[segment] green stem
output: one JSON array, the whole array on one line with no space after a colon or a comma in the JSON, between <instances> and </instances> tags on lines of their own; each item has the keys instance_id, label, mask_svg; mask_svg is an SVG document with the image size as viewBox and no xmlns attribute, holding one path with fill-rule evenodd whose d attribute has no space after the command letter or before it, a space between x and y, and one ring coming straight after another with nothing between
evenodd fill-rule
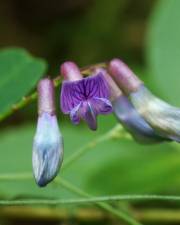
<instances>
[{"instance_id":1,"label":"green stem","mask_svg":"<svg viewBox=\"0 0 180 225\"><path fill-rule=\"evenodd\" d=\"M132 223L133 219L123 212L119 211L111 206L106 204L105 202L124 201L145 201L149 200L151 201L155 200L166 201L180 201L180 196L175 196L153 195L121 195L113 196L91 197L90 195L78 188L66 181L58 178L59 179L55 181L60 184L65 188L72 192L78 194L84 198L78 199L72 199L66 200L60 199L52 200L48 199L14 200L0 200L0 206L15 205L51 205L68 204L72 204L93 203L104 209L109 212L121 219L122 219L130 224L139 224L138 222ZM135 217L143 221L151 221L156 220L161 221L165 220L172 221L180 221L179 212L164 209L160 210L153 209L149 209L145 210L135 210ZM33 178L30 173L18 174L5 174L0 176L0 180L28 180Z\"/></svg>"},{"instance_id":2,"label":"green stem","mask_svg":"<svg viewBox=\"0 0 180 225\"><path fill-rule=\"evenodd\" d=\"M32 173L27 172L25 173L14 173L0 174L0 179L1 181L5 181L8 180L6 181L13 180L29 180L33 179Z\"/></svg>"},{"instance_id":3,"label":"green stem","mask_svg":"<svg viewBox=\"0 0 180 225\"><path fill-rule=\"evenodd\" d=\"M127 224L134 225L141 225L141 223L140 223L133 218L131 216L124 212L116 209L114 208L110 205L104 202L96 202L95 204L101 208L114 215L121 220L127 223ZM62 179L58 179L57 177L56 182L58 183L63 186L63 187L76 194L82 197L86 197L90 199L91 197L91 195L90 195L84 191L77 187L73 185L67 181L61 178Z\"/></svg>"},{"instance_id":4,"label":"green stem","mask_svg":"<svg viewBox=\"0 0 180 225\"><path fill-rule=\"evenodd\" d=\"M14 104L11 108L4 113L2 114L0 114L0 122L1 122L6 119L6 118L10 116L17 111L23 108L38 98L36 90L35 92L34 92L28 96L24 97L18 102ZM91 65L89 66L81 69L82 74L90 75L92 69L95 68L105 67L106 66L105 63L100 63L98 64ZM61 76L59 75L53 80L55 87L58 87L61 83Z\"/></svg>"},{"instance_id":5,"label":"green stem","mask_svg":"<svg viewBox=\"0 0 180 225\"><path fill-rule=\"evenodd\" d=\"M124 131L121 125L117 125L108 132L103 135L102 135L97 138L93 140L81 147L77 150L70 156L69 156L67 160L65 160L63 164L62 169L67 169L72 163L78 159L88 151L93 148L98 144L108 140L110 139L117 138L122 138L131 139L131 136L125 132Z\"/></svg>"},{"instance_id":6,"label":"green stem","mask_svg":"<svg viewBox=\"0 0 180 225\"><path fill-rule=\"evenodd\" d=\"M8 117L12 114L21 109L32 102L36 99L37 99L37 92L35 92L30 95L26 97L23 97L22 100L21 100L17 103L12 106L12 108L11 108L7 111L4 113L0 115L0 122L7 118Z\"/></svg>"},{"instance_id":7,"label":"green stem","mask_svg":"<svg viewBox=\"0 0 180 225\"><path fill-rule=\"evenodd\" d=\"M119 131L122 131L122 127L119 125L117 125L110 131L102 136L99 137L85 145L78 150L73 154L65 161L63 165L63 169L67 168L75 161L79 158L89 150L91 149L99 143L106 141L112 138L119 138L119 134L121 136L126 136L126 135L127 134ZM115 209L110 205L106 203L100 202L96 202L96 206L97 205L102 208L116 216L129 224L136 225L141 225L137 221L122 211ZM67 182L62 181L62 177L59 181L61 184L62 185L67 189L83 197L87 197L90 198L92 197L87 193ZM129 136L127 136L127 137L131 137Z\"/></svg>"},{"instance_id":8,"label":"green stem","mask_svg":"<svg viewBox=\"0 0 180 225\"><path fill-rule=\"evenodd\" d=\"M105 202L115 202L126 201L130 202L143 201L170 201L175 201L179 202L180 200L180 196L175 196L171 195L167 196L163 195L124 195L106 196L92 197L86 193L86 197L84 192L79 192L80 189L75 188L77 189L72 188L72 184L71 184L63 179L63 181L56 182L67 188L67 183L68 185L68 190L71 190L71 192L78 192L79 195L83 194L83 198L71 199L32 199L12 200L0 200L0 204L1 206L18 205L53 205L74 204L85 204ZM29 179L29 178L30 177L26 178Z\"/></svg>"},{"instance_id":9,"label":"green stem","mask_svg":"<svg viewBox=\"0 0 180 225\"><path fill-rule=\"evenodd\" d=\"M118 217L120 219L124 221L128 224L133 225L139 225L141 224L137 222L131 217L124 212L121 211L113 208L112 206L107 204L108 203L99 202L92 201L92 203L94 202L96 205ZM54 204L54 205L63 203L63 200L16 200L12 201L8 200L1 200L0 203L0 205L26 205L30 204L34 205L45 204L49 205ZM89 203L91 203L91 197L92 199L91 195L90 195L74 185L65 180L61 178L57 177L55 181L57 183L64 187L66 189L82 197L85 197L84 201L89 200ZM0 180L20 180L31 179L33 178L31 174L29 173L25 173L23 174L5 174L0 176ZM73 203L73 201L69 199L69 203ZM68 203L68 200L65 201ZM76 203L75 200L74 203Z\"/></svg>"},{"instance_id":10,"label":"green stem","mask_svg":"<svg viewBox=\"0 0 180 225\"><path fill-rule=\"evenodd\" d=\"M81 148L72 155L64 164L63 168L67 168L70 165L76 160L83 154L87 151L92 148L97 144L108 139L113 138L119 137L119 135L122 135L122 131L121 133L122 127L118 125L105 135L101 136L92 142L92 141L86 145ZM135 221L135 220L125 213L119 210L115 209L110 205L106 203L100 202L95 204L116 216L121 219L125 221L129 224L136 225L140 225L139 223ZM56 178L56 183L57 181L62 185L67 189L83 197L86 197L91 198L91 196L73 185L64 180L62 182L62 178L58 181L58 178ZM23 174L17 178L21 179L28 178L28 179L31 177L30 174ZM9 177L5 175L6 176L1 176L0 178L5 180ZM17 205L20 202L16 202ZM48 203L46 200L45 203ZM11 178L13 178L12 175ZM10 204L10 202L7 203Z\"/></svg>"}]
</instances>

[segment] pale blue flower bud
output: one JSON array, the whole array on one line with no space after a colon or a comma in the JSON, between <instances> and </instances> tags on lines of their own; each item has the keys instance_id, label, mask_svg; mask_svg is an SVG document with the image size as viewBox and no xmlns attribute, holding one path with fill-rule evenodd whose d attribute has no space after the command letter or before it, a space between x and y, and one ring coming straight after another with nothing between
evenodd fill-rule
<instances>
[{"instance_id":1,"label":"pale blue flower bud","mask_svg":"<svg viewBox=\"0 0 180 225\"><path fill-rule=\"evenodd\" d=\"M127 96L123 95L121 96L120 96L112 102L113 106L114 113L116 117L119 121L133 137L136 141L145 144L149 144L158 143L166 140L166 138L164 138L157 134L155 130L150 126L138 112L134 107L130 101Z\"/></svg>"},{"instance_id":2,"label":"pale blue flower bud","mask_svg":"<svg viewBox=\"0 0 180 225\"><path fill-rule=\"evenodd\" d=\"M34 139L33 146L33 153L32 157L33 171L35 179L37 184L42 187L46 185L55 178L59 170L62 163L63 157L63 139L60 132L58 125L57 119L55 114L54 97L54 89L53 82L49 79L44 79L39 82L38 89L39 100L38 103L38 110L39 114L36 132Z\"/></svg>"},{"instance_id":3,"label":"pale blue flower bud","mask_svg":"<svg viewBox=\"0 0 180 225\"><path fill-rule=\"evenodd\" d=\"M151 126L158 135L167 139L174 140L180 143L180 108L172 106L155 96L147 89L143 83L125 63L118 59L113 59L109 64L109 71L111 75L118 85L129 97L133 105L142 118Z\"/></svg>"},{"instance_id":4,"label":"pale blue flower bud","mask_svg":"<svg viewBox=\"0 0 180 225\"><path fill-rule=\"evenodd\" d=\"M142 86L140 86L139 90L130 94L130 97L133 104L137 110L144 118L156 131L158 133L162 136L163 136L175 141L180 142L180 109L176 107L172 106L153 95L143 84Z\"/></svg>"},{"instance_id":5,"label":"pale blue flower bud","mask_svg":"<svg viewBox=\"0 0 180 225\"><path fill-rule=\"evenodd\" d=\"M102 69L98 69L99 72L103 73L104 76L109 86L112 105L113 107L113 111L115 115L118 120L123 126L133 137L136 141L145 144L156 143L164 141L165 139L158 135L155 131L143 118L137 111L132 104L128 98L128 97L123 94L121 90L107 72L106 70Z\"/></svg>"}]
</instances>

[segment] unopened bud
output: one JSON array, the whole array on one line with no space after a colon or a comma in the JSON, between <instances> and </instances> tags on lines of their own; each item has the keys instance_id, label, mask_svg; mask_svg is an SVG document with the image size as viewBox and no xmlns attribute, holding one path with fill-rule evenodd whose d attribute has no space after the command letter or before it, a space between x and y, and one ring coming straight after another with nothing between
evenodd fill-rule
<instances>
[{"instance_id":1,"label":"unopened bud","mask_svg":"<svg viewBox=\"0 0 180 225\"><path fill-rule=\"evenodd\" d=\"M55 114L54 95L54 89L53 82L47 78L40 81L38 87L38 95L39 99L38 104L38 110L39 114L36 132L34 139L33 146L33 153L32 157L33 171L36 182L40 187L44 186L54 179L58 172L62 163L63 157L63 139L59 129L57 119Z\"/></svg>"},{"instance_id":2,"label":"unopened bud","mask_svg":"<svg viewBox=\"0 0 180 225\"><path fill-rule=\"evenodd\" d=\"M129 94L130 93L138 90L139 86L143 83L133 72L126 64L119 59L114 59L110 61L108 68L109 73L115 81L120 88L125 94Z\"/></svg>"}]
</instances>

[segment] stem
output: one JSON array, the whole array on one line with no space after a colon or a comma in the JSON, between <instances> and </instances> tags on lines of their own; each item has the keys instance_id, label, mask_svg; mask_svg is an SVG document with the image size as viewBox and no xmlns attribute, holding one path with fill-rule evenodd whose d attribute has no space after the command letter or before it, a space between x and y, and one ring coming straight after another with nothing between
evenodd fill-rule
<instances>
[{"instance_id":1,"label":"stem","mask_svg":"<svg viewBox=\"0 0 180 225\"><path fill-rule=\"evenodd\" d=\"M42 199L20 200L0 200L0 205L3 206L14 205L12 206L19 205L49 205L72 204L83 204L93 203L111 213L121 219L122 219L130 224L139 224L138 222L132 223L133 219L126 214L115 209L110 205L108 205L104 202L125 201L130 201L130 202L139 200L144 201L150 200L151 201L155 200L164 201L180 201L180 196L148 195L123 195L111 196L93 197L88 194L80 189L71 184L67 181L58 178L55 182L62 185L62 186L70 191L79 195L84 198L78 199L58 199L54 200L46 199ZM180 214L179 210L154 209L148 209L146 210L135 210L135 217L143 221L175 221L180 222ZM0 175L0 180L28 180L33 178L31 173L21 173L19 174L8 174Z\"/></svg>"},{"instance_id":2,"label":"stem","mask_svg":"<svg viewBox=\"0 0 180 225\"><path fill-rule=\"evenodd\" d=\"M93 197L73 185L67 181L57 178L56 178L55 182L67 188L71 191L80 194L84 194L83 198L79 199L40 199L20 200L0 200L0 205L41 205L39 204L46 205L51 205L72 204L84 204L100 202L104 202L125 201L133 202L138 201L152 201L156 200L161 201L180 201L180 196L168 195L123 195L105 196ZM22 174L10 174L0 175L0 179L1 181L6 180L4 181L13 180L32 180L33 178L31 174L32 173L26 173Z\"/></svg>"},{"instance_id":3,"label":"stem","mask_svg":"<svg viewBox=\"0 0 180 225\"><path fill-rule=\"evenodd\" d=\"M72 154L68 159L64 161L62 168L63 169L67 169L72 163L78 159L88 151L93 148L98 144L108 140L110 139L117 138L122 138L131 139L131 136L125 132L124 131L121 125L117 125L108 132L103 135L102 135L97 138L93 140L81 147Z\"/></svg>"},{"instance_id":4,"label":"stem","mask_svg":"<svg viewBox=\"0 0 180 225\"><path fill-rule=\"evenodd\" d=\"M82 197L85 197L84 202L84 204L87 199L89 203L93 203L100 207L100 208L104 209L109 212L116 216L120 219L131 225L142 225L134 220L132 217L128 215L124 212L116 209L104 202L104 203L100 201L98 202L95 201L95 197L91 200L91 195L90 195L74 185L65 180L61 178L57 177L55 180L56 183L62 186L66 189ZM77 203L76 200L50 200L46 199L42 200L36 200L30 199L32 200L2 200L0 201L0 205L39 205L43 204L48 205L67 204ZM20 180L31 179L33 178L31 174L29 173L26 173L22 174L8 174L2 175L0 176L0 180ZM82 199L82 202L78 202L83 204L83 200Z\"/></svg>"},{"instance_id":5,"label":"stem","mask_svg":"<svg viewBox=\"0 0 180 225\"><path fill-rule=\"evenodd\" d=\"M12 114L21 109L32 102L36 99L37 99L37 92L35 92L30 95L26 97L23 97L22 100L21 100L17 103L12 106L12 108L11 108L7 111L4 113L0 115L0 122L7 118L8 117Z\"/></svg>"},{"instance_id":6,"label":"stem","mask_svg":"<svg viewBox=\"0 0 180 225\"><path fill-rule=\"evenodd\" d=\"M10 116L17 111L23 108L38 98L36 90L35 92L34 92L28 96L25 97L25 96L18 102L14 104L11 108L4 113L2 114L0 114L0 122L4 120L8 117ZM81 71L83 74L88 75L90 74L92 69L95 68L105 67L106 66L105 63L98 63L100 64L95 64L87 67L83 69L81 69ZM52 81L54 82L54 86L57 87L61 84L61 76L59 75Z\"/></svg>"},{"instance_id":7,"label":"stem","mask_svg":"<svg viewBox=\"0 0 180 225\"><path fill-rule=\"evenodd\" d=\"M74 153L64 164L63 168L67 168L70 165L82 155L87 151L92 148L99 143L103 141L107 140L111 138L115 138L123 135L121 131L122 127L120 125L116 126L112 129L112 130L87 144ZM139 225L141 224L137 222L131 217L124 212L113 208L112 206L107 203L99 202L95 202L95 204L116 216L129 224L134 225ZM64 180L56 178L55 182L57 182L72 192L77 194L83 197L92 198L90 197L92 196ZM44 200L40 202L43 204L58 204L58 201L54 200L50 202L50 200ZM19 179L28 179L32 177L30 174L23 174L18 176ZM27 202L25 201L17 201L13 203L20 204L27 204ZM4 180L8 179L8 175L5 175L0 177L0 179L4 179ZM39 204L36 200L31 200L30 204ZM7 200L7 204L13 204L12 202L8 201ZM1 201L0 204L5 204L5 201ZM9 176L9 178L14 178L11 176Z\"/></svg>"},{"instance_id":8,"label":"stem","mask_svg":"<svg viewBox=\"0 0 180 225\"><path fill-rule=\"evenodd\" d=\"M29 180L33 179L32 173L27 172L25 173L14 173L0 174L0 180L2 181L17 180Z\"/></svg>"},{"instance_id":9,"label":"stem","mask_svg":"<svg viewBox=\"0 0 180 225\"><path fill-rule=\"evenodd\" d=\"M136 225L140 225L142 224L136 221L136 220L126 213L122 211L118 210L114 208L110 205L104 202L95 202L96 205L110 213L114 215L121 220L125 222L127 223L125 224ZM55 181L61 185L65 188L74 193L80 196L84 197L91 198L91 195L90 195L84 191L77 187L73 185L67 181L61 178L62 179L56 179Z\"/></svg>"}]
</instances>

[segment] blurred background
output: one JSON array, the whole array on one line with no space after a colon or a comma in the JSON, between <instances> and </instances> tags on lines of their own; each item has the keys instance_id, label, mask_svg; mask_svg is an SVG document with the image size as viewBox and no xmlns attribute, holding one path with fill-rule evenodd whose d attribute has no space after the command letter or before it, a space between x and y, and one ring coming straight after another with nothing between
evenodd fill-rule
<instances>
[{"instance_id":1,"label":"blurred background","mask_svg":"<svg viewBox=\"0 0 180 225\"><path fill-rule=\"evenodd\" d=\"M20 0L0 0L0 18L1 32L0 43L1 47L12 46L20 46L26 48L33 54L47 59L50 65L48 70L52 71L59 70L58 65L65 60L70 59L77 61L82 66L106 60L116 56L120 56L127 60L137 63L144 63L143 55L144 41L144 37L149 16L157 0L113 0L112 2L105 0L101 0L97 1L93 0L69 0L65 1L55 0L37 0L26 1Z\"/></svg>"},{"instance_id":2,"label":"blurred background","mask_svg":"<svg viewBox=\"0 0 180 225\"><path fill-rule=\"evenodd\" d=\"M172 104L180 107L179 93L180 71L180 0L65 0L33 0L29 1L19 0L0 0L0 48L13 47L22 47L36 57L42 58L47 62L48 66L46 73L54 77L59 74L59 65L66 60L72 60L82 67L92 64L109 60L115 57L122 58L146 83L149 88L156 94ZM137 144L134 140L111 139L96 145L78 160L59 175L79 187L94 195L139 194L155 194L180 195L180 146L167 143L149 146ZM0 184L0 198L5 200L10 199L39 198L68 199L77 196L64 188L51 184L42 189L38 188L32 179L5 179L3 174L20 173L31 173L31 147L37 119L36 102L32 103L0 123ZM63 206L54 207L0 207L0 224L123 224L123 223L94 206L75 205ZM141 202L137 201L133 203L117 203L113 206L127 211L144 224L180 224L180 204L175 202L145 201ZM117 122L113 115L99 117L99 130L95 133L88 130L84 123L77 127L72 125L67 117L63 116L57 106L61 130L65 140L65 160L81 147L107 132L115 126ZM20 89L18 81L10 85L15 91ZM9 96L10 88L0 96L0 102L3 94ZM36 86L24 93L25 95L32 92ZM57 104L59 104L59 88L57 94ZM28 75L24 74L23 80L25 81Z\"/></svg>"}]
</instances>

